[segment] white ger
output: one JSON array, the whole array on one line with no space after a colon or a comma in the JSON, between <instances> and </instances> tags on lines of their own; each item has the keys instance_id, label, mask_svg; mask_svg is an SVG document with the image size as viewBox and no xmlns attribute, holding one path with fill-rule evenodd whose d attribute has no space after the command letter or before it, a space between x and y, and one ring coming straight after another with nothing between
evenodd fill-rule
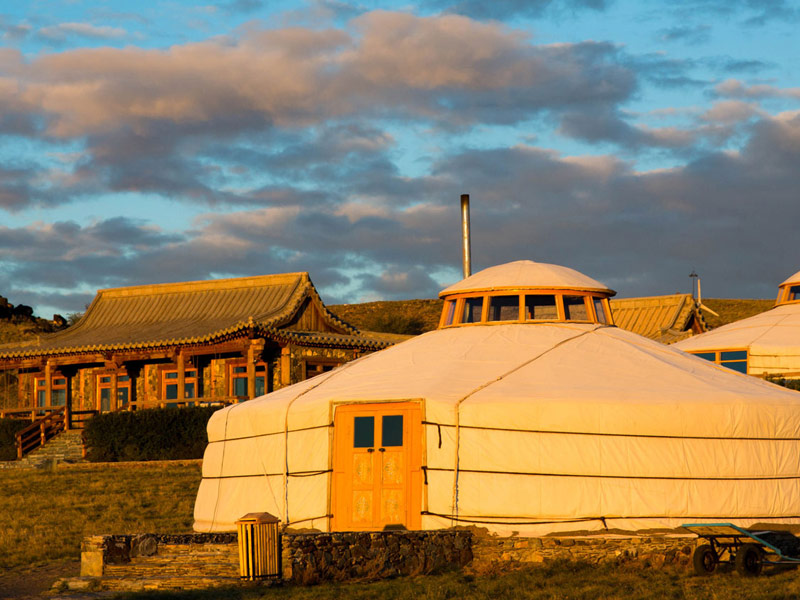
<instances>
[{"instance_id":1,"label":"white ger","mask_svg":"<svg viewBox=\"0 0 800 600\"><path fill-rule=\"evenodd\" d=\"M549 532L580 529L674 527L689 521L724 521L739 524L800 523L800 394L721 367L613 326L607 298L615 293L606 286L570 268L522 260L486 269L441 292L446 304L439 328L301 383L216 412L208 424L209 439L195 510L196 531L232 531L235 520L249 512L270 511L288 526L321 530L431 529L474 524L501 534L537 535Z\"/></svg>"}]
</instances>

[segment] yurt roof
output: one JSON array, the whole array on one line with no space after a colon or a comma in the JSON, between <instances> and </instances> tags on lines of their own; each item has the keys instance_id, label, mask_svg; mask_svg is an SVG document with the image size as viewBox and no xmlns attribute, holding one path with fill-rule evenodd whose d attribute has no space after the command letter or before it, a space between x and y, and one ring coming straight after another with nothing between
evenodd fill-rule
<instances>
[{"instance_id":1,"label":"yurt roof","mask_svg":"<svg viewBox=\"0 0 800 600\"><path fill-rule=\"evenodd\" d=\"M525 260L520 260L484 269L441 291L439 296L443 297L459 293L513 289L569 289L585 291L599 291L611 295L617 293L604 284L573 269L562 266Z\"/></svg>"},{"instance_id":2,"label":"yurt roof","mask_svg":"<svg viewBox=\"0 0 800 600\"><path fill-rule=\"evenodd\" d=\"M794 274L781 283L780 286L783 286L793 284L800 284L800 271L799 271Z\"/></svg>"},{"instance_id":3,"label":"yurt roof","mask_svg":"<svg viewBox=\"0 0 800 600\"><path fill-rule=\"evenodd\" d=\"M755 354L800 355L800 304L795 303L778 306L768 311L720 327L714 330L681 341L675 344L680 349L689 352L720 349L747 348Z\"/></svg>"},{"instance_id":4,"label":"yurt roof","mask_svg":"<svg viewBox=\"0 0 800 600\"><path fill-rule=\"evenodd\" d=\"M480 326L433 331L346 364L326 374L216 413L209 423L209 442L246 436L258 431L298 430L328 422L330 402L381 402L425 398L428 420L452 425L455 405L461 413L461 425L598 433L680 436L764 436L783 435L800 428L800 395L730 370L618 328L594 324L552 324ZM470 407L492 405L489 413L473 416ZM774 418L762 419L767 405ZM774 432L777 423L787 431ZM287 416L276 419L274 411Z\"/></svg>"}]
</instances>

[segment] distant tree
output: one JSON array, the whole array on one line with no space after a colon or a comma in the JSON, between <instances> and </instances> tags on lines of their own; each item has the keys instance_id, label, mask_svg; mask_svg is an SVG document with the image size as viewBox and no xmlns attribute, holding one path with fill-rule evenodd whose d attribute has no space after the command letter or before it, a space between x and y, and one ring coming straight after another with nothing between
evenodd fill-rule
<instances>
[{"instance_id":1,"label":"distant tree","mask_svg":"<svg viewBox=\"0 0 800 600\"><path fill-rule=\"evenodd\" d=\"M74 325L82 318L85 313L81 312L76 312L72 313L68 313L66 319L68 326Z\"/></svg>"},{"instance_id":2,"label":"distant tree","mask_svg":"<svg viewBox=\"0 0 800 600\"><path fill-rule=\"evenodd\" d=\"M422 333L426 330L424 322L419 317L394 314L388 314L384 313L370 317L364 321L363 329L379 332L409 335L418 335Z\"/></svg>"}]
</instances>

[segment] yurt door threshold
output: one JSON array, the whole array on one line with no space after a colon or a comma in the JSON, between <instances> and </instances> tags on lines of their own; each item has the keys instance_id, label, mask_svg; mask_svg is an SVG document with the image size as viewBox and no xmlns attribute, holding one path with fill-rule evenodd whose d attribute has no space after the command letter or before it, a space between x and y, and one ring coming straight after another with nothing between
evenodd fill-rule
<instances>
[{"instance_id":1,"label":"yurt door threshold","mask_svg":"<svg viewBox=\"0 0 800 600\"><path fill-rule=\"evenodd\" d=\"M393 528L420 529L422 470L422 411L420 402L348 403L336 406L334 416L333 450L333 474L331 494L332 519L330 528L334 531L363 531Z\"/></svg>"}]
</instances>

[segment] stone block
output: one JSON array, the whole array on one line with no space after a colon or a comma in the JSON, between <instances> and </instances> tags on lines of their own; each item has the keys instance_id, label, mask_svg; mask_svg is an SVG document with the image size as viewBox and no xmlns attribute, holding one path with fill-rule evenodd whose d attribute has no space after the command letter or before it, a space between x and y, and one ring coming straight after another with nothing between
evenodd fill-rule
<instances>
[{"instance_id":1,"label":"stone block","mask_svg":"<svg viewBox=\"0 0 800 600\"><path fill-rule=\"evenodd\" d=\"M81 570L80 572L82 577L102 577L104 573L104 552L100 550L81 551Z\"/></svg>"}]
</instances>

